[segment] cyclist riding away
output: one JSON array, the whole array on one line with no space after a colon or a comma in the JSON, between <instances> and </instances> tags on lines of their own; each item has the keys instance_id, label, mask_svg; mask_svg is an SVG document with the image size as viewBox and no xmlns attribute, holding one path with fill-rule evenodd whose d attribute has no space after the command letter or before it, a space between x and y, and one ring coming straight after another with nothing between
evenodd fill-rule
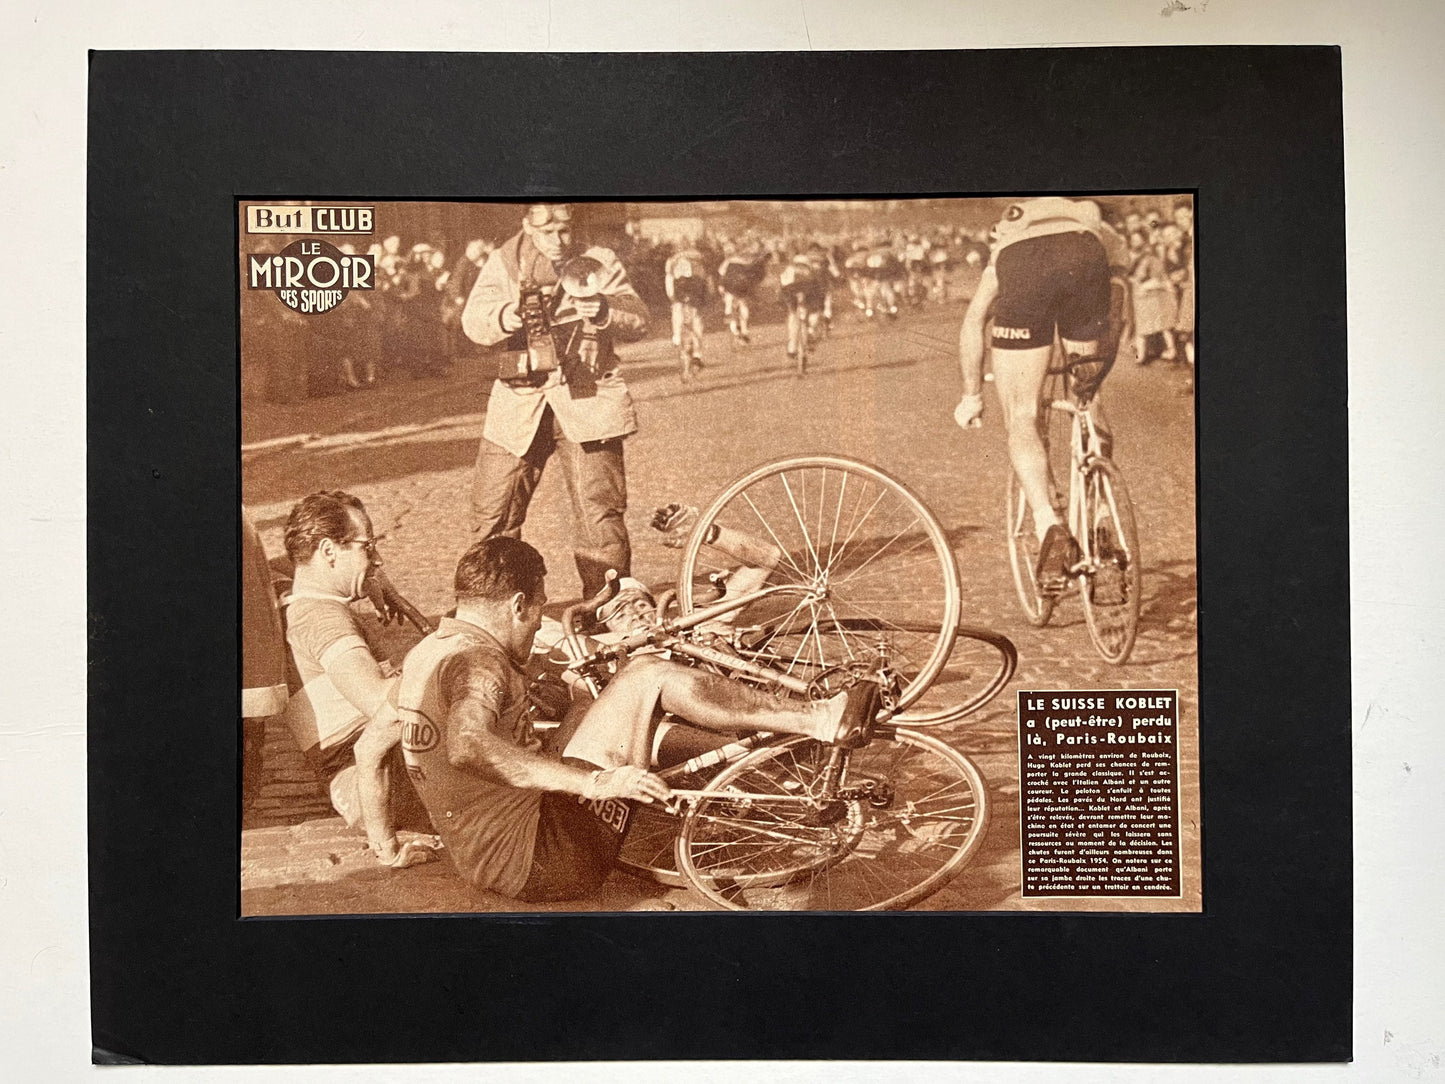
<instances>
[{"instance_id":1,"label":"cyclist riding away","mask_svg":"<svg viewBox=\"0 0 1445 1084\"><path fill-rule=\"evenodd\" d=\"M979 425L983 411L981 391L986 321L992 314L991 361L1007 431L1010 460L1031 511L1040 549L1036 574L1041 587L1059 590L1076 558L1077 546L1054 507L1047 455L1039 430L1039 401L1056 334L1068 359L1107 358L1106 341L1109 336L1110 278L1099 205L1091 201L1044 197L1012 203L994 229L990 258L964 318L959 340L963 393L954 418L965 429Z\"/></svg>"},{"instance_id":2,"label":"cyclist riding away","mask_svg":"<svg viewBox=\"0 0 1445 1084\"><path fill-rule=\"evenodd\" d=\"M665 289L671 304L673 344L682 350L682 375L685 380L691 378L693 367L702 368L701 349L703 330L701 308L707 299L708 287L704 258L696 248L687 247L670 256L665 267Z\"/></svg>"},{"instance_id":3,"label":"cyclist riding away","mask_svg":"<svg viewBox=\"0 0 1445 1084\"><path fill-rule=\"evenodd\" d=\"M801 337L807 336L810 341L816 337L819 321L824 311L828 290L826 265L820 268L818 260L812 253L803 252L793 257L780 274L781 297L788 312L786 353L789 358L797 358L800 348L806 349Z\"/></svg>"},{"instance_id":4,"label":"cyclist riding away","mask_svg":"<svg viewBox=\"0 0 1445 1084\"><path fill-rule=\"evenodd\" d=\"M718 279L723 292L724 312L729 321L730 332L739 343L746 344L750 341L749 319L752 298L766 271L766 255L756 244L751 243L739 249L729 247L718 270Z\"/></svg>"}]
</instances>

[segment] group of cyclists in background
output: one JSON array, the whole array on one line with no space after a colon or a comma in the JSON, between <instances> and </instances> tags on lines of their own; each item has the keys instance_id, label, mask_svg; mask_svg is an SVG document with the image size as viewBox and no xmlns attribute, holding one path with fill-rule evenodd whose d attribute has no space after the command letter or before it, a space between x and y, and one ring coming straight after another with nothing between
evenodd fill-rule
<instances>
[{"instance_id":1,"label":"group of cyclists in background","mask_svg":"<svg viewBox=\"0 0 1445 1084\"><path fill-rule=\"evenodd\" d=\"M746 346L751 340L751 317L758 304L776 297L787 317L786 355L804 369L807 350L834 327L834 293L845 288L854 309L865 319L897 319L901 308L949 301L949 271L966 266L980 272L988 257L987 233L942 226L918 231L872 229L858 235L764 236L750 232L738 237L681 238L656 247L665 247L664 288L671 309L673 344L680 349L683 381L691 380L702 366L703 309L717 295L733 341Z\"/></svg>"}]
</instances>

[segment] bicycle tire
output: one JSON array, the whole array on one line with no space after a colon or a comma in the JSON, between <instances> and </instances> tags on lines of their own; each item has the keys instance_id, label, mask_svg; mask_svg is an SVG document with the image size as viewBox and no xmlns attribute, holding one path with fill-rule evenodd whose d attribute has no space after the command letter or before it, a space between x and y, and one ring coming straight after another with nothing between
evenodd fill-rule
<instances>
[{"instance_id":1,"label":"bicycle tire","mask_svg":"<svg viewBox=\"0 0 1445 1084\"><path fill-rule=\"evenodd\" d=\"M627 835L614 863L634 876L672 888L682 888L686 883L676 864L676 846L682 818L655 803L633 802ZM670 786L701 790L718 771L714 768L670 779Z\"/></svg>"},{"instance_id":2,"label":"bicycle tire","mask_svg":"<svg viewBox=\"0 0 1445 1084\"><path fill-rule=\"evenodd\" d=\"M712 574L728 573L745 562L717 542L706 542L715 527L767 542L779 555L768 585L795 584L824 591L822 601L808 605L775 597L752 604L734 616L739 625L752 625L758 636L749 646L782 672L813 682L839 667L863 665L881 645L901 680L893 710L902 711L915 701L946 666L957 630L961 608L958 569L946 535L931 512L907 487L876 467L832 455L788 458L761 465L731 484L699 518L683 551L677 588L678 607L684 615L696 609L695 588ZM848 622L869 621L879 636L870 645L849 634Z\"/></svg>"},{"instance_id":3,"label":"bicycle tire","mask_svg":"<svg viewBox=\"0 0 1445 1084\"><path fill-rule=\"evenodd\" d=\"M1018 661L1017 649L1008 637L990 630L961 625L957 630L947 662L939 674L909 708L890 717L890 724L913 728L926 728L955 722L977 711L995 698L1008 684L1016 670ZM862 632L877 631L876 623L861 619L840 622L849 631Z\"/></svg>"},{"instance_id":4,"label":"bicycle tire","mask_svg":"<svg viewBox=\"0 0 1445 1084\"><path fill-rule=\"evenodd\" d=\"M685 815L677 846L677 865L691 887L711 903L728 910L839 911L900 910L920 901L952 881L976 854L988 826L989 802L985 781L969 757L935 738L912 730L888 728L865 748L847 753L841 787L871 794L840 799L819 808L805 799L818 789L832 747L797 736L759 749L721 772Z\"/></svg>"},{"instance_id":5,"label":"bicycle tire","mask_svg":"<svg viewBox=\"0 0 1445 1084\"><path fill-rule=\"evenodd\" d=\"M1142 571L1138 533L1132 506L1122 474L1112 461L1100 458L1093 461L1084 473L1083 525L1091 533L1089 550L1102 571L1117 579L1117 583L1107 586L1121 588L1121 601L1104 603L1099 600L1105 586L1096 572L1086 573L1081 589L1086 624L1096 649L1105 660L1118 666L1126 662L1137 639L1141 605Z\"/></svg>"}]
</instances>

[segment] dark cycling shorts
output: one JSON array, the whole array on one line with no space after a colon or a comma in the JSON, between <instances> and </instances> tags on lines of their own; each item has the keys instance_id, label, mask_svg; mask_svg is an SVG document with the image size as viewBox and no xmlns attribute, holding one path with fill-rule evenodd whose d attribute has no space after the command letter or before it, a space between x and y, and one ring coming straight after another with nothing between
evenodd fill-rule
<instances>
[{"instance_id":1,"label":"dark cycling shorts","mask_svg":"<svg viewBox=\"0 0 1445 1084\"><path fill-rule=\"evenodd\" d=\"M722 278L722 286L725 291L736 297L750 298L759 283L759 275L755 270L740 268L735 266L729 268Z\"/></svg>"},{"instance_id":2,"label":"dark cycling shorts","mask_svg":"<svg viewBox=\"0 0 1445 1084\"><path fill-rule=\"evenodd\" d=\"M531 870L518 898L530 902L551 902L584 898L596 892L607 878L622 846L631 817L631 803L620 799L588 801L577 796L548 791L543 795ZM563 761L591 771L595 766L570 756Z\"/></svg>"},{"instance_id":3,"label":"dark cycling shorts","mask_svg":"<svg viewBox=\"0 0 1445 1084\"><path fill-rule=\"evenodd\" d=\"M697 306L702 304L706 297L706 287L703 280L693 277L674 278L673 286L674 298L676 302Z\"/></svg>"},{"instance_id":4,"label":"dark cycling shorts","mask_svg":"<svg viewBox=\"0 0 1445 1084\"><path fill-rule=\"evenodd\" d=\"M1102 243L1090 233L1073 232L1028 239L1010 244L999 253L994 264L1000 287L994 309L993 346L1000 349L1028 349L1052 345L1056 326L1059 337L1078 342L1097 342L1106 336L1110 297L1110 283L1107 259Z\"/></svg>"},{"instance_id":5,"label":"dark cycling shorts","mask_svg":"<svg viewBox=\"0 0 1445 1084\"><path fill-rule=\"evenodd\" d=\"M782 295L789 308L795 309L801 304L807 312L821 311L825 306L827 295L826 285L819 279L800 279L782 288Z\"/></svg>"}]
</instances>

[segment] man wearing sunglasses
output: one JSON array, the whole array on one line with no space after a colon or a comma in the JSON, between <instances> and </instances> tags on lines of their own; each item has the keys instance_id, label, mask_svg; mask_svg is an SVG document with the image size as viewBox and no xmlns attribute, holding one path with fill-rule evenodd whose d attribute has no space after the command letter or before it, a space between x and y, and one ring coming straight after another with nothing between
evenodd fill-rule
<instances>
[{"instance_id":1,"label":"man wearing sunglasses","mask_svg":"<svg viewBox=\"0 0 1445 1084\"><path fill-rule=\"evenodd\" d=\"M425 633L431 627L386 583L371 521L360 499L341 491L311 493L291 510L285 530L285 548L295 567L293 585L285 599L286 635L301 687L291 696L284 716L305 756L328 786L334 808L354 827L362 827L375 854L383 864L400 867L427 860L433 852L422 840L398 846L397 826L427 833L434 831L406 777L399 750L401 731L395 704L399 675L385 658L371 629L361 619L351 604L374 593L391 597L390 607L399 609Z\"/></svg>"},{"instance_id":2,"label":"man wearing sunglasses","mask_svg":"<svg viewBox=\"0 0 1445 1084\"><path fill-rule=\"evenodd\" d=\"M573 550L585 598L602 589L608 568L630 573L630 543L623 519L627 502L622 441L638 429L629 390L617 371L614 342L639 338L646 329L647 311L616 255L605 247L576 245L573 235L573 208L567 204L532 204L525 209L520 231L496 247L479 273L463 311L462 326L469 339L493 350L500 372L490 391L471 493L473 539L501 536L520 538L528 506L547 461L555 454L562 464L573 509ZM579 255L597 262L588 278L595 288L587 297L572 296L560 287L563 266ZM551 337L538 350L539 334Z\"/></svg>"}]
</instances>

